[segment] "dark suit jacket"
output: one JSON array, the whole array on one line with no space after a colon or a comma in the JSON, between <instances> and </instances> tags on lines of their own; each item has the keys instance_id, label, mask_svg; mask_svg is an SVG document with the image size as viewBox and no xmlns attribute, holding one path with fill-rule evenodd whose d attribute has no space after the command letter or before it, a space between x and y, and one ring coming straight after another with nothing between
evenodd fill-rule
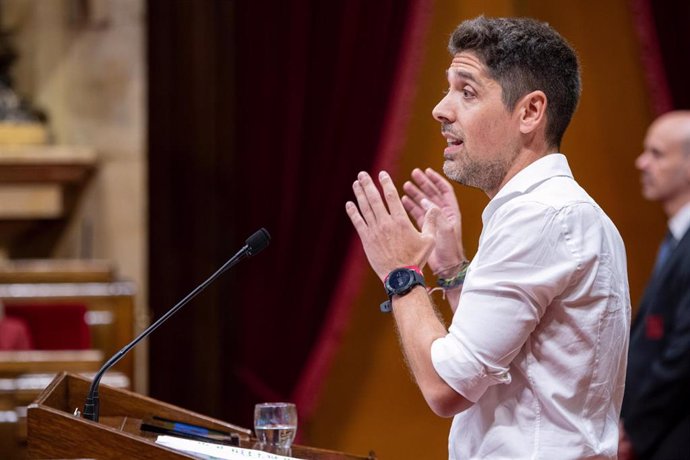
<instances>
[{"instance_id":1,"label":"dark suit jacket","mask_svg":"<svg viewBox=\"0 0 690 460\"><path fill-rule=\"evenodd\" d=\"M626 384L622 413L623 422L638 459L660 459L669 460L690 458L690 229L680 241L662 269L652 276L643 296L637 316L632 326Z\"/></svg>"}]
</instances>

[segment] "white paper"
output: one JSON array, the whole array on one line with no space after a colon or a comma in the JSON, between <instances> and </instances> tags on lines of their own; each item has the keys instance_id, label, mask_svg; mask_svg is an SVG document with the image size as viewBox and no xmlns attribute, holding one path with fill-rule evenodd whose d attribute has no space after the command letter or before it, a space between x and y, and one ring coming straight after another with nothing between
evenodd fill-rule
<instances>
[{"instance_id":1,"label":"white paper","mask_svg":"<svg viewBox=\"0 0 690 460\"><path fill-rule=\"evenodd\" d=\"M203 458L233 460L242 460L246 459L259 460L300 460L293 457L282 456L262 451L242 448L231 446L205 442L165 435L159 435L155 443L178 450L197 455Z\"/></svg>"}]
</instances>

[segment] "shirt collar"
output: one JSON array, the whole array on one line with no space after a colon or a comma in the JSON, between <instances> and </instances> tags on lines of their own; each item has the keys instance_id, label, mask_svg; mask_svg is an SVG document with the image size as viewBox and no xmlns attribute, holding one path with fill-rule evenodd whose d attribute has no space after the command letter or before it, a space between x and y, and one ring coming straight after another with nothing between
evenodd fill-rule
<instances>
[{"instance_id":1,"label":"shirt collar","mask_svg":"<svg viewBox=\"0 0 690 460\"><path fill-rule=\"evenodd\" d=\"M533 188L545 181L551 178L560 176L573 178L573 176L565 156L559 153L554 153L545 155L527 166L521 170L504 185L487 205L482 214L482 220L485 225L500 206L514 198L528 192Z\"/></svg>"},{"instance_id":2,"label":"shirt collar","mask_svg":"<svg viewBox=\"0 0 690 460\"><path fill-rule=\"evenodd\" d=\"M673 236L676 241L680 241L690 227L690 202L688 202L672 217L668 220L668 226Z\"/></svg>"}]
</instances>

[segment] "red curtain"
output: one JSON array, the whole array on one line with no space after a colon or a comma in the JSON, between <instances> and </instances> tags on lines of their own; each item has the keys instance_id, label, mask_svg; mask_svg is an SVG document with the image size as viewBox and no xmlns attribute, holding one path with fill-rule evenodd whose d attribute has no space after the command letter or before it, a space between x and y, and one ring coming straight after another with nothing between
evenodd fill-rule
<instances>
[{"instance_id":1,"label":"red curtain","mask_svg":"<svg viewBox=\"0 0 690 460\"><path fill-rule=\"evenodd\" d=\"M397 70L391 80L389 101L384 120L379 134L378 147L372 171L386 170L392 172L396 167L396 161L405 140L405 132L408 126L410 111L415 93L417 76L423 58L422 47L427 29L431 19L432 0L411 2L405 29L400 41L401 52L396 66ZM349 248L342 265L342 273L332 294L327 313L319 332L317 341L309 352L309 358L304 366L297 384L294 389L292 399L298 403L302 414L309 415L317 403L320 387L349 320L349 314L363 276L362 272L368 268L360 242L357 238L351 238Z\"/></svg>"},{"instance_id":2,"label":"red curtain","mask_svg":"<svg viewBox=\"0 0 690 460\"><path fill-rule=\"evenodd\" d=\"M631 0L630 3L640 44L641 58L647 79L652 109L656 116L673 109L690 109L690 63L687 58L690 54L690 35L687 31L687 26L690 21L690 3L685 0L667 0L663 1L639 0Z\"/></svg>"},{"instance_id":3,"label":"red curtain","mask_svg":"<svg viewBox=\"0 0 690 460\"><path fill-rule=\"evenodd\" d=\"M150 132L150 304L157 318L232 253L257 227L266 227L274 238L266 251L232 270L151 337L151 395L160 399L251 427L254 403L264 400L296 400L302 417L308 416L348 315L365 264L343 207L358 171L392 167L404 134L424 30L429 18L430 0L304 0L187 2L183 1L149 2Z\"/></svg>"},{"instance_id":4,"label":"red curtain","mask_svg":"<svg viewBox=\"0 0 690 460\"><path fill-rule=\"evenodd\" d=\"M244 234L263 224L275 235L272 247L241 274L242 316L230 347L237 350L235 366L237 390L246 404L241 413L251 414L251 405L258 400L296 400L302 418L313 408L320 383L337 344L340 330L348 320L348 309L361 279L359 271L365 266L344 211L344 202L351 197L351 185L359 170L370 170L375 164L391 164L396 140L403 139L403 132L406 94L414 86L415 56L425 24L427 2L391 0L373 2L365 0L283 2L267 17L265 2L242 2L237 15L238 154L234 164L237 204L245 218L239 222Z\"/></svg>"}]
</instances>

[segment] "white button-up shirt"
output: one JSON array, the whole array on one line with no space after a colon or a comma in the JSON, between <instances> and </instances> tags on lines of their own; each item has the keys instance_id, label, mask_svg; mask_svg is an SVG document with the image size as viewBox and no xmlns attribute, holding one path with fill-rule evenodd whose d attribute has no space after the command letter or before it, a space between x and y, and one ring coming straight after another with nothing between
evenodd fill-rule
<instances>
[{"instance_id":1,"label":"white button-up shirt","mask_svg":"<svg viewBox=\"0 0 690 460\"><path fill-rule=\"evenodd\" d=\"M623 395L630 324L630 305L624 244L615 226L597 204L575 181L564 156L560 154L549 154L528 166L512 178L489 203L483 213L483 228L477 253L469 268L460 300L447 336L433 342L431 352L435 370L453 389L475 404L454 418L449 439L449 458L454 459L615 459L617 454L619 416Z\"/></svg>"}]
</instances>

